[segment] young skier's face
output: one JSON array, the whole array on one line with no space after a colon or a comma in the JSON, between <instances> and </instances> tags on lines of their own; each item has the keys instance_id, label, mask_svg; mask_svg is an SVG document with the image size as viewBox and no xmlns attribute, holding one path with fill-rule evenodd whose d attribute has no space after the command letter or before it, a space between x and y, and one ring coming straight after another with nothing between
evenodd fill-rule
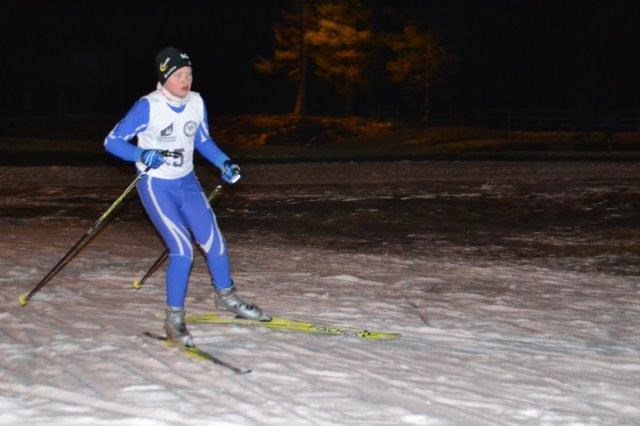
<instances>
[{"instance_id":1,"label":"young skier's face","mask_svg":"<svg viewBox=\"0 0 640 426\"><path fill-rule=\"evenodd\" d=\"M191 88L192 83L193 79L192 72L192 68L188 66L180 68L176 71L168 78L164 84L164 87L173 95L181 98L187 96Z\"/></svg>"}]
</instances>

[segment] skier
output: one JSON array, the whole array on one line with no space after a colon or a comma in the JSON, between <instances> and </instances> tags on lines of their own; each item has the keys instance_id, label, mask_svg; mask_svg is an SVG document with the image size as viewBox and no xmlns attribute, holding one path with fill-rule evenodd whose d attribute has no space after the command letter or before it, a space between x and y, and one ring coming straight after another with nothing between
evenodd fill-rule
<instances>
[{"instance_id":1,"label":"skier","mask_svg":"<svg viewBox=\"0 0 640 426\"><path fill-rule=\"evenodd\" d=\"M194 346L193 339L186 326L184 304L193 256L192 237L203 251L217 297L217 305L247 319L269 321L270 317L264 314L260 308L243 300L237 293L231 275L226 243L220 231L214 214L194 173L193 160L194 148L210 162L220 169L222 179L229 184L235 184L241 177L240 168L216 145L209 134L206 108L200 94L191 90L193 79L191 61L186 53L173 47L167 47L157 54L155 61L158 83L155 91L139 99L105 139L105 150L123 160L135 162L138 174L150 168L137 185L143 206L168 248L169 260L166 275L166 318L164 324L167 337L173 341L188 346ZM137 146L129 142L137 135Z\"/></svg>"}]
</instances>

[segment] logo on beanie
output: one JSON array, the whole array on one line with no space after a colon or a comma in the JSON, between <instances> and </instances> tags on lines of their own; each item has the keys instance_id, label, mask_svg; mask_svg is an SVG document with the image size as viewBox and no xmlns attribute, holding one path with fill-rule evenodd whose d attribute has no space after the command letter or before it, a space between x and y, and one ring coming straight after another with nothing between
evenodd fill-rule
<instances>
[{"instance_id":1,"label":"logo on beanie","mask_svg":"<svg viewBox=\"0 0 640 426\"><path fill-rule=\"evenodd\" d=\"M164 72L167 68L168 64L170 61L170 57L168 57L160 64L159 68L160 72Z\"/></svg>"},{"instance_id":2,"label":"logo on beanie","mask_svg":"<svg viewBox=\"0 0 640 426\"><path fill-rule=\"evenodd\" d=\"M184 126L183 130L185 135L190 137L194 135L196 131L197 127L196 123L193 121L188 121Z\"/></svg>"},{"instance_id":3,"label":"logo on beanie","mask_svg":"<svg viewBox=\"0 0 640 426\"><path fill-rule=\"evenodd\" d=\"M163 77L166 79L178 68L176 67L178 66L174 65L165 73L163 73ZM166 67L165 68L166 70Z\"/></svg>"}]
</instances>

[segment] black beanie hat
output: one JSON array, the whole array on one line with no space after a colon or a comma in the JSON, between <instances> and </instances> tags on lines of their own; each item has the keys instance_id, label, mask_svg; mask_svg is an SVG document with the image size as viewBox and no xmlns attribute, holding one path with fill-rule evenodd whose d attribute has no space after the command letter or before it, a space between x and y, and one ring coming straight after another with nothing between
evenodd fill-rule
<instances>
[{"instance_id":1,"label":"black beanie hat","mask_svg":"<svg viewBox=\"0 0 640 426\"><path fill-rule=\"evenodd\" d=\"M163 85L169 77L177 70L183 67L192 65L191 61L188 55L174 47L170 46L163 49L156 55L156 70L159 82Z\"/></svg>"}]
</instances>

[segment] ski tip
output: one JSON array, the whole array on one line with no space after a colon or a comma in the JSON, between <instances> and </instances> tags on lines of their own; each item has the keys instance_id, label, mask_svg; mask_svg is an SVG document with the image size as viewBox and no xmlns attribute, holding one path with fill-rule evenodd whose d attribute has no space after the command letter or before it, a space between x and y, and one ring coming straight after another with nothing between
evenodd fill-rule
<instances>
[{"instance_id":1,"label":"ski tip","mask_svg":"<svg viewBox=\"0 0 640 426\"><path fill-rule=\"evenodd\" d=\"M28 302L28 295L26 294L21 294L18 299L18 302L20 306L25 306Z\"/></svg>"},{"instance_id":2,"label":"ski tip","mask_svg":"<svg viewBox=\"0 0 640 426\"><path fill-rule=\"evenodd\" d=\"M142 284L141 280L135 280L132 282L132 286L136 289L140 289L142 285Z\"/></svg>"}]
</instances>

